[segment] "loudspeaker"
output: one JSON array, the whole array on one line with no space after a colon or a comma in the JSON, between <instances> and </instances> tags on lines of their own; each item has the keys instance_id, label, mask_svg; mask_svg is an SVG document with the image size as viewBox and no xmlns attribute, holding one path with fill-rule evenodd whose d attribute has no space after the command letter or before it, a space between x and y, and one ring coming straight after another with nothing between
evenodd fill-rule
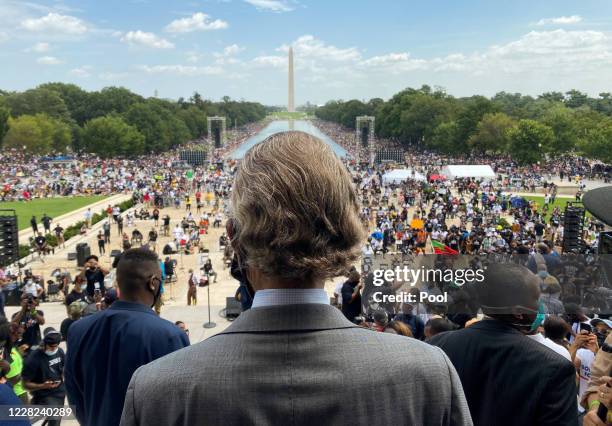
<instances>
[{"instance_id":1,"label":"loudspeaker","mask_svg":"<svg viewBox=\"0 0 612 426\"><path fill-rule=\"evenodd\" d=\"M18 261L19 257L19 239L17 221L17 217L14 212L14 210L4 211L12 213L12 215L4 215L0 216L0 265L5 266Z\"/></svg>"},{"instance_id":2,"label":"loudspeaker","mask_svg":"<svg viewBox=\"0 0 612 426\"><path fill-rule=\"evenodd\" d=\"M226 318L234 318L234 319L238 317L242 311L242 307L240 302L233 297L226 297Z\"/></svg>"},{"instance_id":3,"label":"loudspeaker","mask_svg":"<svg viewBox=\"0 0 612 426\"><path fill-rule=\"evenodd\" d=\"M361 144L363 147L367 147L369 142L369 127L365 126L364 125L361 129Z\"/></svg>"},{"instance_id":4,"label":"loudspeaker","mask_svg":"<svg viewBox=\"0 0 612 426\"><path fill-rule=\"evenodd\" d=\"M214 144L215 148L219 148L222 146L221 137L221 130L219 127L215 127L213 130L214 140Z\"/></svg>"},{"instance_id":5,"label":"loudspeaker","mask_svg":"<svg viewBox=\"0 0 612 426\"><path fill-rule=\"evenodd\" d=\"M77 266L79 267L83 267L85 263L85 259L91 255L91 251L89 245L86 243L80 243L76 245L77 262Z\"/></svg>"},{"instance_id":6,"label":"loudspeaker","mask_svg":"<svg viewBox=\"0 0 612 426\"><path fill-rule=\"evenodd\" d=\"M585 210L582 206L573 205L572 203L568 203L564 215L564 229L562 245L563 252L580 252L584 246L582 239Z\"/></svg>"}]
</instances>

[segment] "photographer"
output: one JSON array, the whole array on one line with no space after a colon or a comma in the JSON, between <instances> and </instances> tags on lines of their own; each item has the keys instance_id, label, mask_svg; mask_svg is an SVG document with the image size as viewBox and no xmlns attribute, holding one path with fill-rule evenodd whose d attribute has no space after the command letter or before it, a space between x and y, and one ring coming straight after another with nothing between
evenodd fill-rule
<instances>
[{"instance_id":1,"label":"photographer","mask_svg":"<svg viewBox=\"0 0 612 426\"><path fill-rule=\"evenodd\" d=\"M13 315L12 322L21 325L24 330L21 343L22 345L26 345L28 349L33 348L39 345L41 340L41 335L40 326L45 324L44 312L36 309L38 302L38 298L30 294L23 293L21 301L21 309Z\"/></svg>"},{"instance_id":2,"label":"photographer","mask_svg":"<svg viewBox=\"0 0 612 426\"><path fill-rule=\"evenodd\" d=\"M96 290L103 294L105 290L104 283L104 278L109 272L108 270L101 267L98 262L98 256L92 255L87 257L85 263L84 268L80 275L81 277L85 279L87 284L86 291L86 295L92 298L96 295Z\"/></svg>"},{"instance_id":3,"label":"photographer","mask_svg":"<svg viewBox=\"0 0 612 426\"><path fill-rule=\"evenodd\" d=\"M22 376L24 387L32 393L32 404L49 406L53 407L64 406L64 401L66 394L63 378L65 359L64 351L59 346L61 339L61 334L53 328L47 328L45 332L42 346L37 350L31 353L25 360ZM56 426L60 425L61 420L53 420L47 419L47 425L52 426Z\"/></svg>"}]
</instances>

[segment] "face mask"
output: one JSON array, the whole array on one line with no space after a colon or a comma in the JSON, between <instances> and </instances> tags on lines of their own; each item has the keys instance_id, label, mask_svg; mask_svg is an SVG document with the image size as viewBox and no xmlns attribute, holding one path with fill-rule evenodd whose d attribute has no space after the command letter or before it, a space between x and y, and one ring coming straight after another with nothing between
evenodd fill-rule
<instances>
[{"instance_id":1,"label":"face mask","mask_svg":"<svg viewBox=\"0 0 612 426\"><path fill-rule=\"evenodd\" d=\"M153 302L151 306L151 308L154 308L155 305L159 299L161 291L161 285L162 287L161 280L158 287L157 286L157 290L154 294ZM153 291L149 289L149 291L153 292Z\"/></svg>"},{"instance_id":2,"label":"face mask","mask_svg":"<svg viewBox=\"0 0 612 426\"><path fill-rule=\"evenodd\" d=\"M545 318L545 311L543 303L540 302L538 309L538 312L535 319L534 320L531 325L530 332L533 332L544 322Z\"/></svg>"},{"instance_id":3,"label":"face mask","mask_svg":"<svg viewBox=\"0 0 612 426\"><path fill-rule=\"evenodd\" d=\"M56 350L49 351L45 351L45 354L48 356L53 356L58 353L59 348L54 349Z\"/></svg>"}]
</instances>

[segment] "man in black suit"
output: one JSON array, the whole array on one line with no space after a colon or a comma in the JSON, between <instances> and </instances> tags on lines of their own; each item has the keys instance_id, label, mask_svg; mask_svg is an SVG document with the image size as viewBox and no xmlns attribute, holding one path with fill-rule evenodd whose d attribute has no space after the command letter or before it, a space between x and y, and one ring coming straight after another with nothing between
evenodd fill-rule
<instances>
[{"instance_id":1,"label":"man in black suit","mask_svg":"<svg viewBox=\"0 0 612 426\"><path fill-rule=\"evenodd\" d=\"M486 269L484 281L478 285L478 295L485 318L466 329L439 334L431 339L430 343L443 349L450 358L460 377L475 426L534 425L577 425L575 370L572 364L550 349L526 336L537 324L539 289L537 277L526 268L515 264L492 264Z\"/></svg>"}]
</instances>

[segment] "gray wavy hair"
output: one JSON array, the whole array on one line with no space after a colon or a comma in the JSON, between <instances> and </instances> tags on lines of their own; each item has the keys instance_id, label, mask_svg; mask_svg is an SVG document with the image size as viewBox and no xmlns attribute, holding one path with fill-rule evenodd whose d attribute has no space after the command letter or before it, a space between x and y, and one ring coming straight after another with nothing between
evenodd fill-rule
<instances>
[{"instance_id":1,"label":"gray wavy hair","mask_svg":"<svg viewBox=\"0 0 612 426\"><path fill-rule=\"evenodd\" d=\"M268 276L305 281L331 278L345 273L358 256L359 248L365 237L364 227L359 221L357 198L350 174L328 145L312 135L301 132L292 131L274 134L248 151L239 166L232 191L232 213L236 228L232 241L246 257L246 265L256 267Z\"/></svg>"}]
</instances>

